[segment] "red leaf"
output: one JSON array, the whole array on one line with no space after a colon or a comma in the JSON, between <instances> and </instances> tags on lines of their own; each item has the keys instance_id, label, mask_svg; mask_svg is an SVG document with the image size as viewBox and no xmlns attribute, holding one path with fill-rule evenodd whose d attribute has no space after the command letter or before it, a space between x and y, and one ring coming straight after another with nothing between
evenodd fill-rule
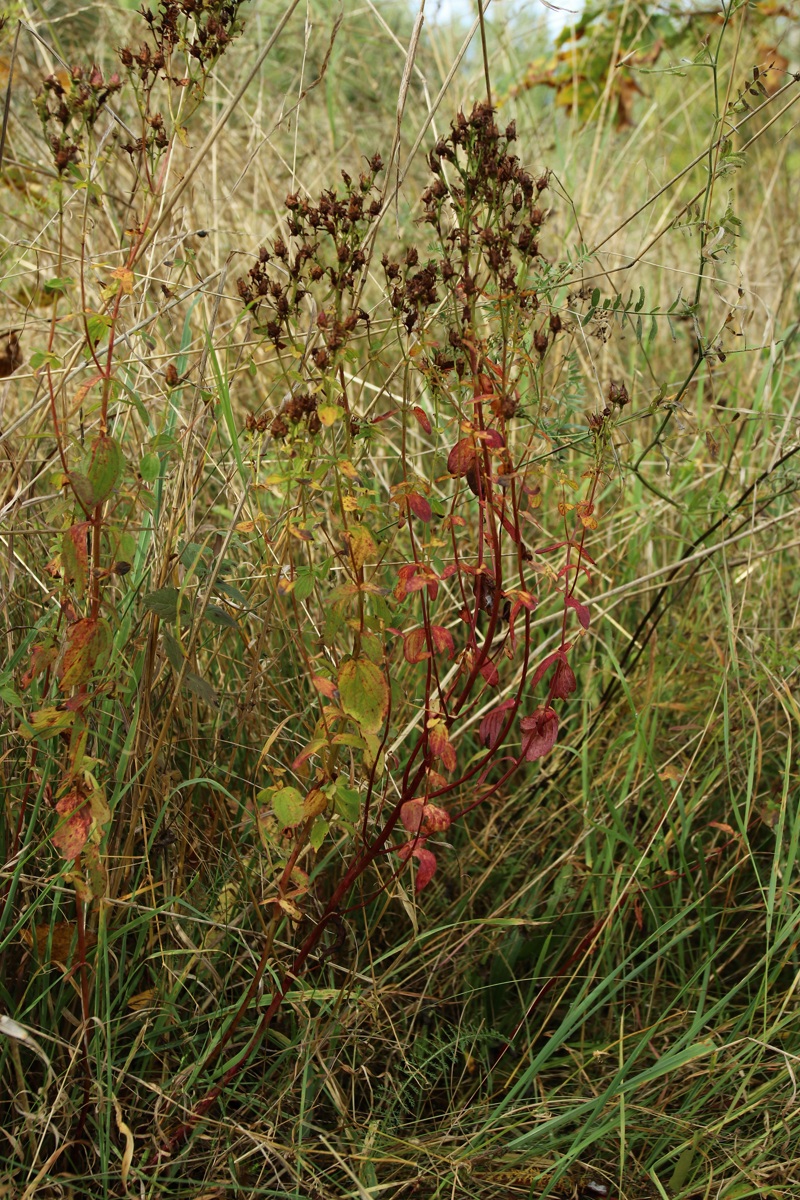
<instances>
[{"instance_id":1,"label":"red leaf","mask_svg":"<svg viewBox=\"0 0 800 1200\"><path fill-rule=\"evenodd\" d=\"M438 625L431 625L430 630L434 649L436 653L447 652L449 659L453 658L455 651L453 639L449 631L443 627Z\"/></svg>"},{"instance_id":2,"label":"red leaf","mask_svg":"<svg viewBox=\"0 0 800 1200\"><path fill-rule=\"evenodd\" d=\"M402 601L409 594L427 587L429 598L434 601L438 593L438 579L434 572L423 564L417 563L412 563L401 566L398 573L398 581L393 594L397 600Z\"/></svg>"},{"instance_id":3,"label":"red leaf","mask_svg":"<svg viewBox=\"0 0 800 1200\"><path fill-rule=\"evenodd\" d=\"M515 703L514 699L507 699L487 713L483 718L479 727L479 738L484 745L491 749L495 749L499 743L502 731L507 721L507 713L514 708Z\"/></svg>"},{"instance_id":4,"label":"red leaf","mask_svg":"<svg viewBox=\"0 0 800 1200\"><path fill-rule=\"evenodd\" d=\"M499 685L499 673L494 663L488 660L480 667L480 673L489 686L495 687Z\"/></svg>"},{"instance_id":5,"label":"red leaf","mask_svg":"<svg viewBox=\"0 0 800 1200\"><path fill-rule=\"evenodd\" d=\"M590 624L590 613L588 607L581 603L571 596L565 596L565 605L575 611L580 623L584 629L588 629Z\"/></svg>"},{"instance_id":6,"label":"red leaf","mask_svg":"<svg viewBox=\"0 0 800 1200\"><path fill-rule=\"evenodd\" d=\"M422 798L416 798L402 805L400 817L403 825L409 833L419 833L423 838L433 833L444 832L449 828L451 821L449 813L439 806L427 802Z\"/></svg>"},{"instance_id":7,"label":"red leaf","mask_svg":"<svg viewBox=\"0 0 800 1200\"><path fill-rule=\"evenodd\" d=\"M576 690L577 684L575 675L571 667L564 659L557 664L551 684L551 696L556 699L565 699Z\"/></svg>"},{"instance_id":8,"label":"red leaf","mask_svg":"<svg viewBox=\"0 0 800 1200\"><path fill-rule=\"evenodd\" d=\"M558 728L558 716L552 708L540 709L530 717L522 718L520 725L523 732L522 745L522 751L525 758L529 761L534 761L544 756L551 751L557 740Z\"/></svg>"},{"instance_id":9,"label":"red leaf","mask_svg":"<svg viewBox=\"0 0 800 1200\"><path fill-rule=\"evenodd\" d=\"M475 462L476 456L474 438L470 435L459 440L449 453L447 464L448 471L451 475L460 476L466 475Z\"/></svg>"},{"instance_id":10,"label":"red leaf","mask_svg":"<svg viewBox=\"0 0 800 1200\"><path fill-rule=\"evenodd\" d=\"M534 687L540 682L546 672L553 663L562 658L564 651L569 647L560 648L549 655L542 661L536 669L531 679L531 686Z\"/></svg>"},{"instance_id":11,"label":"red leaf","mask_svg":"<svg viewBox=\"0 0 800 1200\"><path fill-rule=\"evenodd\" d=\"M422 408L418 406L413 406L411 410L420 426L427 434L431 434L432 428L429 418Z\"/></svg>"},{"instance_id":12,"label":"red leaf","mask_svg":"<svg viewBox=\"0 0 800 1200\"><path fill-rule=\"evenodd\" d=\"M499 431L494 429L489 429L482 435L488 450L504 448L506 444L505 439Z\"/></svg>"},{"instance_id":13,"label":"red leaf","mask_svg":"<svg viewBox=\"0 0 800 1200\"><path fill-rule=\"evenodd\" d=\"M477 458L468 468L465 474L467 483L470 489L475 496L480 497L482 492L481 481L481 474L478 464Z\"/></svg>"},{"instance_id":14,"label":"red leaf","mask_svg":"<svg viewBox=\"0 0 800 1200\"><path fill-rule=\"evenodd\" d=\"M91 808L82 792L75 789L60 799L56 805L56 810L62 818L67 818L60 822L52 840L65 859L74 859L80 854L86 844L91 824Z\"/></svg>"},{"instance_id":15,"label":"red leaf","mask_svg":"<svg viewBox=\"0 0 800 1200\"><path fill-rule=\"evenodd\" d=\"M418 663L431 657L431 652L428 647L426 630L423 626L403 635L404 645L404 656L407 662L411 664Z\"/></svg>"},{"instance_id":16,"label":"red leaf","mask_svg":"<svg viewBox=\"0 0 800 1200\"><path fill-rule=\"evenodd\" d=\"M410 493L407 497L408 506L415 516L425 523L429 523L432 518L432 512L430 504L423 496L418 493Z\"/></svg>"},{"instance_id":17,"label":"red leaf","mask_svg":"<svg viewBox=\"0 0 800 1200\"><path fill-rule=\"evenodd\" d=\"M581 571L584 572L588 580L591 580L591 576L589 571L583 564L569 563L558 570L557 574L557 578L568 575L570 571L574 571L576 574Z\"/></svg>"},{"instance_id":18,"label":"red leaf","mask_svg":"<svg viewBox=\"0 0 800 1200\"><path fill-rule=\"evenodd\" d=\"M521 540L519 532L509 520L508 518L498 513L498 515L504 528L515 544L519 544Z\"/></svg>"},{"instance_id":19,"label":"red leaf","mask_svg":"<svg viewBox=\"0 0 800 1200\"><path fill-rule=\"evenodd\" d=\"M415 893L418 893L425 888L432 878L436 870L437 862L435 855L424 847L418 846L414 854L418 862L418 866L415 884Z\"/></svg>"},{"instance_id":20,"label":"red leaf","mask_svg":"<svg viewBox=\"0 0 800 1200\"><path fill-rule=\"evenodd\" d=\"M401 858L406 862L410 856L416 858L418 863L415 887L415 892L420 892L432 879L437 864L435 855L424 847L424 838L400 847L397 852Z\"/></svg>"}]
</instances>

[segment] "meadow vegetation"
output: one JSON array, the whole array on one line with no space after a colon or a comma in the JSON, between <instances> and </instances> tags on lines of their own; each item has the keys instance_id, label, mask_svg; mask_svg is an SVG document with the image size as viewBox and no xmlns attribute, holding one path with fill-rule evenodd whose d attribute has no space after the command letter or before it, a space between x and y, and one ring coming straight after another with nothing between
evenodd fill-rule
<instances>
[{"instance_id":1,"label":"meadow vegetation","mask_svg":"<svg viewBox=\"0 0 800 1200\"><path fill-rule=\"evenodd\" d=\"M555 36L530 6L435 17L395 3L164 0L142 7L10 3L0 32L2 263L0 343L0 581L6 652L0 671L0 1196L55 1198L387 1197L720 1200L800 1196L798 655L800 442L797 5L601 3Z\"/></svg>"}]
</instances>

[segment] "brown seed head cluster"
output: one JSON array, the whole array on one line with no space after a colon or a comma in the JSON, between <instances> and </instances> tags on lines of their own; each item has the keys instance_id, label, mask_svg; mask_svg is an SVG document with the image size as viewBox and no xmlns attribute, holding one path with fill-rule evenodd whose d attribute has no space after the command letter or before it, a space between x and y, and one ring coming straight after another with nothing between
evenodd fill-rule
<instances>
[{"instance_id":1,"label":"brown seed head cluster","mask_svg":"<svg viewBox=\"0 0 800 1200\"><path fill-rule=\"evenodd\" d=\"M67 73L51 74L44 78L41 89L35 98L34 104L52 153L55 166L59 174L63 174L80 156L80 144L83 134L92 128L101 110L111 95L120 89L121 81L116 73L105 79L98 66L89 67L73 66Z\"/></svg>"},{"instance_id":2,"label":"brown seed head cluster","mask_svg":"<svg viewBox=\"0 0 800 1200\"><path fill-rule=\"evenodd\" d=\"M288 242L280 235L274 238L270 248L262 247L246 279L239 279L237 284L240 297L277 348L281 349L302 300L310 292L321 298L322 304L317 323L323 340L313 357L319 371L325 371L359 324L369 325L368 314L353 308L352 303L366 259L363 247L368 227L379 215L382 206L374 182L383 165L379 155L375 155L356 183L347 172L342 171L344 189L342 195L333 190L324 190L316 204L294 192L286 197Z\"/></svg>"},{"instance_id":3,"label":"brown seed head cluster","mask_svg":"<svg viewBox=\"0 0 800 1200\"><path fill-rule=\"evenodd\" d=\"M520 284L537 260L542 260L538 237L546 218L541 199L549 184L547 173L535 178L525 170L510 148L517 135L513 121L501 133L492 107L485 102L476 104L469 116L459 111L448 136L439 139L427 158L434 178L421 196L425 222L433 227L441 251L435 259L420 264L417 248L410 249L402 260L382 259L392 304L409 334L419 325L421 314L439 304L442 292L453 302L445 307L450 324L446 334L447 354L441 350L428 354L425 364L434 375L454 370L461 379L473 364L476 341L473 325L476 306L486 300L496 303L512 302L516 312L538 312L537 291ZM555 313L532 334L535 351L542 357L563 326ZM519 400L513 388L500 398L498 415L508 418L515 414Z\"/></svg>"}]
</instances>

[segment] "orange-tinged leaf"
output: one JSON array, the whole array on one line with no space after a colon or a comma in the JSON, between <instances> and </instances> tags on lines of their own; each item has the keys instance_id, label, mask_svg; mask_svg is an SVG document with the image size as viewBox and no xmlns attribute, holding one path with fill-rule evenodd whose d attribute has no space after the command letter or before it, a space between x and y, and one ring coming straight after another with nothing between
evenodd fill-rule
<instances>
[{"instance_id":1,"label":"orange-tinged leaf","mask_svg":"<svg viewBox=\"0 0 800 1200\"><path fill-rule=\"evenodd\" d=\"M59 922L52 926L46 923L37 925L33 934L27 929L20 930L20 937L30 950L36 944L36 954L40 962L53 962L66 966L69 961L76 930L75 923L70 921ZM96 945L97 937L91 930L87 930L85 935L87 948Z\"/></svg>"},{"instance_id":2,"label":"orange-tinged leaf","mask_svg":"<svg viewBox=\"0 0 800 1200\"><path fill-rule=\"evenodd\" d=\"M336 685L332 680L312 674L311 679L315 689L328 698L334 700L338 700L338 689Z\"/></svg>"},{"instance_id":3,"label":"orange-tinged leaf","mask_svg":"<svg viewBox=\"0 0 800 1200\"><path fill-rule=\"evenodd\" d=\"M314 787L306 796L303 802L303 815L304 819L317 816L324 812L328 806L328 796L320 789Z\"/></svg>"},{"instance_id":4,"label":"orange-tinged leaf","mask_svg":"<svg viewBox=\"0 0 800 1200\"><path fill-rule=\"evenodd\" d=\"M454 747L450 741L447 729L443 720L434 720L429 723L428 734L428 744L433 755L440 759L445 770L451 772L456 768L456 755Z\"/></svg>"},{"instance_id":5,"label":"orange-tinged leaf","mask_svg":"<svg viewBox=\"0 0 800 1200\"><path fill-rule=\"evenodd\" d=\"M119 282L119 290L124 294L131 294L133 290L134 280L134 274L128 267L120 267L115 269L111 273L111 277Z\"/></svg>"},{"instance_id":6,"label":"orange-tinged leaf","mask_svg":"<svg viewBox=\"0 0 800 1200\"><path fill-rule=\"evenodd\" d=\"M445 809L425 801L424 798L417 798L403 804L400 816L403 825L409 833L418 833L424 837L433 833L446 831L451 823L450 815Z\"/></svg>"},{"instance_id":7,"label":"orange-tinged leaf","mask_svg":"<svg viewBox=\"0 0 800 1200\"><path fill-rule=\"evenodd\" d=\"M38 737L45 738L57 735L71 727L75 719L75 712L50 706L32 713L20 729L20 733L26 737Z\"/></svg>"},{"instance_id":8,"label":"orange-tinged leaf","mask_svg":"<svg viewBox=\"0 0 800 1200\"><path fill-rule=\"evenodd\" d=\"M368 526L361 524L348 531L347 538L352 562L355 570L360 570L367 561L375 561L378 554L377 546Z\"/></svg>"},{"instance_id":9,"label":"orange-tinged leaf","mask_svg":"<svg viewBox=\"0 0 800 1200\"><path fill-rule=\"evenodd\" d=\"M85 593L88 574L88 531L90 527L89 522L82 522L73 525L63 533L62 540L61 559L64 578L66 582L72 582L77 597L82 598Z\"/></svg>"},{"instance_id":10,"label":"orange-tinged leaf","mask_svg":"<svg viewBox=\"0 0 800 1200\"><path fill-rule=\"evenodd\" d=\"M404 650L404 656L407 662L411 664L418 663L431 657L431 652L428 647L426 630L423 626L403 634Z\"/></svg>"},{"instance_id":11,"label":"orange-tinged leaf","mask_svg":"<svg viewBox=\"0 0 800 1200\"><path fill-rule=\"evenodd\" d=\"M150 1007L156 1002L158 994L156 988L150 988L136 994L129 999L127 1007L135 1012L144 1010Z\"/></svg>"},{"instance_id":12,"label":"orange-tinged leaf","mask_svg":"<svg viewBox=\"0 0 800 1200\"><path fill-rule=\"evenodd\" d=\"M110 628L105 620L90 617L81 619L70 626L67 632L67 647L60 666L59 678L62 689L66 690L83 685L88 681L95 667L110 649L112 640Z\"/></svg>"},{"instance_id":13,"label":"orange-tinged leaf","mask_svg":"<svg viewBox=\"0 0 800 1200\"><path fill-rule=\"evenodd\" d=\"M58 648L52 644L36 644L32 647L28 669L21 679L21 686L25 688L47 668L56 658L58 654Z\"/></svg>"},{"instance_id":14,"label":"orange-tinged leaf","mask_svg":"<svg viewBox=\"0 0 800 1200\"><path fill-rule=\"evenodd\" d=\"M438 625L431 625L430 630L434 649L437 653L446 652L449 658L452 659L455 652L453 637L447 629Z\"/></svg>"},{"instance_id":15,"label":"orange-tinged leaf","mask_svg":"<svg viewBox=\"0 0 800 1200\"><path fill-rule=\"evenodd\" d=\"M65 859L74 859L81 853L87 841L92 819L90 808L83 793L77 789L70 792L59 800L56 806L56 810L62 819L53 835L53 842Z\"/></svg>"},{"instance_id":16,"label":"orange-tinged leaf","mask_svg":"<svg viewBox=\"0 0 800 1200\"><path fill-rule=\"evenodd\" d=\"M388 712L390 697L389 688L382 669L364 656L346 661L339 667L338 684L342 709L349 716L367 733L377 733L382 726Z\"/></svg>"}]
</instances>

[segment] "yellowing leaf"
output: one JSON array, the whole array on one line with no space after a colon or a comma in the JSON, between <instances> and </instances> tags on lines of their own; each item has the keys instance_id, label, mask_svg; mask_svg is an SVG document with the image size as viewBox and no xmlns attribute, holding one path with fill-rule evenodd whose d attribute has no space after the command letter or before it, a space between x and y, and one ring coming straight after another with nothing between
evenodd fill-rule
<instances>
[{"instance_id":1,"label":"yellowing leaf","mask_svg":"<svg viewBox=\"0 0 800 1200\"><path fill-rule=\"evenodd\" d=\"M323 426L330 427L344 415L344 411L340 406L328 404L318 405L317 412L319 419Z\"/></svg>"},{"instance_id":2,"label":"yellowing leaf","mask_svg":"<svg viewBox=\"0 0 800 1200\"><path fill-rule=\"evenodd\" d=\"M338 673L338 683L342 710L353 718L365 732L378 733L388 712L390 695L388 685L382 670L367 658L363 656L343 662Z\"/></svg>"},{"instance_id":3,"label":"yellowing leaf","mask_svg":"<svg viewBox=\"0 0 800 1200\"><path fill-rule=\"evenodd\" d=\"M367 525L359 525L347 532L350 554L355 570L360 570L366 561L374 561L377 557L377 545Z\"/></svg>"},{"instance_id":4,"label":"yellowing leaf","mask_svg":"<svg viewBox=\"0 0 800 1200\"><path fill-rule=\"evenodd\" d=\"M304 797L296 788L289 786L281 789L272 796L272 806L280 825L284 828L295 826L301 823L307 815L304 809Z\"/></svg>"}]
</instances>

